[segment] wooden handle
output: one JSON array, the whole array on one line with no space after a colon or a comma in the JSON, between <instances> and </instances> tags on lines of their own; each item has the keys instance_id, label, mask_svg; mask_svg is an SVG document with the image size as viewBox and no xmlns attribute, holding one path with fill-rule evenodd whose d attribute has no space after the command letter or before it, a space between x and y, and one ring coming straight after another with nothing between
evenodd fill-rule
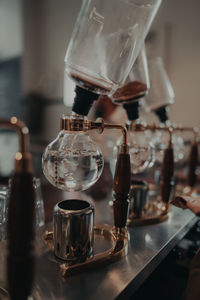
<instances>
[{"instance_id":1,"label":"wooden handle","mask_svg":"<svg viewBox=\"0 0 200 300\"><path fill-rule=\"evenodd\" d=\"M196 142L191 146L191 148L189 158L189 165L188 180L188 184L190 187L194 187L196 183L197 179L196 170L198 163L198 146Z\"/></svg>"},{"instance_id":2,"label":"wooden handle","mask_svg":"<svg viewBox=\"0 0 200 300\"><path fill-rule=\"evenodd\" d=\"M128 154L120 153L118 156L115 173L114 180L114 198L115 198L113 202L114 214L114 223L116 227L122 228L126 226L128 216L129 212L129 199L128 199L130 187L131 172L130 161L130 155Z\"/></svg>"},{"instance_id":3,"label":"wooden handle","mask_svg":"<svg viewBox=\"0 0 200 300\"><path fill-rule=\"evenodd\" d=\"M174 162L173 149L170 145L167 149L165 149L162 167L161 182L161 194L162 200L164 203L168 203L170 199L170 197L172 186L172 182L174 171Z\"/></svg>"},{"instance_id":4,"label":"wooden handle","mask_svg":"<svg viewBox=\"0 0 200 300\"><path fill-rule=\"evenodd\" d=\"M34 228L34 217L35 197L32 174L27 173L20 174L15 174L12 180L8 211L8 223L7 227L8 241L7 272L9 293L12 300L18 299L23 300L27 299L31 292L33 280L34 260L33 250Z\"/></svg>"}]
</instances>

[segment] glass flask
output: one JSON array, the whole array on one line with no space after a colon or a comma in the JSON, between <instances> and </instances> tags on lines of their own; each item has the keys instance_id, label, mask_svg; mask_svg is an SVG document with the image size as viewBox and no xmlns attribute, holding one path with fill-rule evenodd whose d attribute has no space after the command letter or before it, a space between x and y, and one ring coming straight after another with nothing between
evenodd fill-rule
<instances>
[{"instance_id":1,"label":"glass flask","mask_svg":"<svg viewBox=\"0 0 200 300\"><path fill-rule=\"evenodd\" d=\"M161 0L90 0L83 1L65 57L66 71L69 76L80 86L99 94L112 94L119 86L123 85L124 81L128 75L137 56L148 31L161 2Z\"/></svg>"},{"instance_id":2,"label":"glass flask","mask_svg":"<svg viewBox=\"0 0 200 300\"><path fill-rule=\"evenodd\" d=\"M127 136L127 141L129 148L130 157L131 165L131 173L133 174L137 174L142 173L153 166L155 161L155 150L154 145L151 140L151 136L149 138L148 131L140 132L136 132L129 130L128 129ZM121 143L121 138L119 138L117 142L116 146L114 150L114 155L115 157L118 150ZM140 124L143 123L140 119L135 122Z\"/></svg>"},{"instance_id":3,"label":"glass flask","mask_svg":"<svg viewBox=\"0 0 200 300\"><path fill-rule=\"evenodd\" d=\"M129 132L128 135L128 142L130 154L131 162L131 171L134 175L135 174L141 173L150 168L154 165L155 159L155 149L152 143L148 142L147 138L148 136L143 132Z\"/></svg>"},{"instance_id":4,"label":"glass flask","mask_svg":"<svg viewBox=\"0 0 200 300\"><path fill-rule=\"evenodd\" d=\"M43 155L42 159L43 171L46 177L51 184L56 187L63 190L68 191L82 191L87 189L95 183L99 178L102 172L104 164L103 157L101 151L98 146L94 143L90 137L87 132L79 131L81 132L70 132L63 130L61 130L55 140L50 143L46 148Z\"/></svg>"},{"instance_id":5,"label":"glass flask","mask_svg":"<svg viewBox=\"0 0 200 300\"><path fill-rule=\"evenodd\" d=\"M155 152L156 160L158 163L162 163L163 159L164 151L167 147L168 143L168 132L164 131L156 131L155 135L154 133L153 141L155 148ZM172 135L172 142L174 154L174 162L176 163L180 162L184 159L185 153L185 149L184 140L181 136L174 133ZM167 126L170 126L172 122L168 121L166 123Z\"/></svg>"}]
</instances>

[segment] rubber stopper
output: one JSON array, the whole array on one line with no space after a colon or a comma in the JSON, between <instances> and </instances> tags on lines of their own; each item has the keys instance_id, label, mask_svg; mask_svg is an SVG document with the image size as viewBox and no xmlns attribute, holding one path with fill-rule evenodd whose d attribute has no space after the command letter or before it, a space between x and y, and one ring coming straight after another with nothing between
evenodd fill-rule
<instances>
[{"instance_id":1,"label":"rubber stopper","mask_svg":"<svg viewBox=\"0 0 200 300\"><path fill-rule=\"evenodd\" d=\"M83 88L76 86L75 89L75 96L73 105L72 110L74 112L81 115L87 116L91 107L92 107L93 102L97 100L99 96L99 95Z\"/></svg>"}]
</instances>

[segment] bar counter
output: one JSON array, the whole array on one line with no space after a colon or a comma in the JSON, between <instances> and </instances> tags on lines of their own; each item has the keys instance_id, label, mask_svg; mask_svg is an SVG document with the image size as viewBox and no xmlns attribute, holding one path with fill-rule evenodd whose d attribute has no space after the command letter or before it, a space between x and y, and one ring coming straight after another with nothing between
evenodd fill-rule
<instances>
[{"instance_id":1,"label":"bar counter","mask_svg":"<svg viewBox=\"0 0 200 300\"><path fill-rule=\"evenodd\" d=\"M35 285L33 295L35 300L60 299L74 300L79 299L95 300L110 299L129 299L134 293L172 249L184 236L198 219L189 210L184 211L176 207L172 206L170 211L168 220L158 224L129 228L130 237L127 256L116 262L106 266L102 266L101 268L73 275L64 279L61 277L58 263L52 253L45 250L45 246L41 236L45 228L51 228L51 223L49 223L39 230L37 234L36 245L36 254L37 252L36 266ZM111 198L111 194L106 199L93 202L95 207L95 223L99 223L113 224L112 208L109 207L108 202ZM0 280L1 286L5 287L5 244L1 242L0 255L0 264L3 268L3 272L0 272ZM58 202L63 199L78 197L91 201L90 197L84 194L77 194L71 195L62 191L54 201ZM53 202L48 201L45 205L53 206Z\"/></svg>"}]
</instances>

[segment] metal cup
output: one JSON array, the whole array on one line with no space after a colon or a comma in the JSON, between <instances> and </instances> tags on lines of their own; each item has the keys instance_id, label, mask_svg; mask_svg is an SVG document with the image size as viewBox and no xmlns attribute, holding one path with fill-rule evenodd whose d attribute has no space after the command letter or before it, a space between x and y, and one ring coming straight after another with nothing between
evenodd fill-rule
<instances>
[{"instance_id":1,"label":"metal cup","mask_svg":"<svg viewBox=\"0 0 200 300\"><path fill-rule=\"evenodd\" d=\"M54 252L57 257L64 260L77 261L83 261L88 257L92 256L93 252L94 232L93 226L94 224L94 209L92 205L86 201L82 200L72 199L62 201L55 205L54 210L54 215L53 219L54 225Z\"/></svg>"},{"instance_id":2,"label":"metal cup","mask_svg":"<svg viewBox=\"0 0 200 300\"><path fill-rule=\"evenodd\" d=\"M131 185L130 194L130 210L134 215L138 217L142 216L143 210L148 201L148 190L149 192L148 183L145 181L132 181Z\"/></svg>"}]
</instances>

